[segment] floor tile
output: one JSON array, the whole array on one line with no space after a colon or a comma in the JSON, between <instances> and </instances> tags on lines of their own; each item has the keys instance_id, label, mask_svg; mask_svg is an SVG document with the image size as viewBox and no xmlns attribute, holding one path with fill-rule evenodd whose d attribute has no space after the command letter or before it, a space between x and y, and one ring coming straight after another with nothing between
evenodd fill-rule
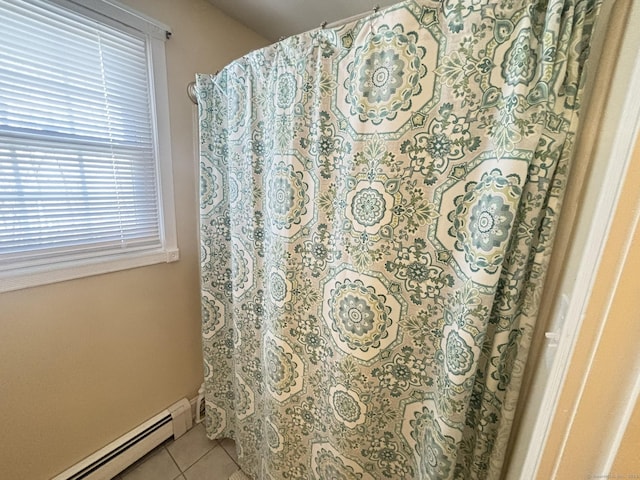
<instances>
[{"instance_id":1,"label":"floor tile","mask_svg":"<svg viewBox=\"0 0 640 480\"><path fill-rule=\"evenodd\" d=\"M226 438L219 440L220 444L224 449L229 456L237 463L237 453L235 443L232 439Z\"/></svg>"},{"instance_id":2,"label":"floor tile","mask_svg":"<svg viewBox=\"0 0 640 480\"><path fill-rule=\"evenodd\" d=\"M228 480L250 480L252 479L245 474L245 473L240 470L238 470L230 476Z\"/></svg>"},{"instance_id":3,"label":"floor tile","mask_svg":"<svg viewBox=\"0 0 640 480\"><path fill-rule=\"evenodd\" d=\"M131 470L127 470L120 475L121 480L173 480L180 475L180 471L166 449L163 447L156 450L141 463Z\"/></svg>"},{"instance_id":4,"label":"floor tile","mask_svg":"<svg viewBox=\"0 0 640 480\"><path fill-rule=\"evenodd\" d=\"M227 480L229 476L240 469L221 446L217 446L196 463L184 473L186 480Z\"/></svg>"},{"instance_id":5,"label":"floor tile","mask_svg":"<svg viewBox=\"0 0 640 480\"><path fill-rule=\"evenodd\" d=\"M183 472L216 446L217 442L207 439L203 424L198 424L193 428L182 436L167 446L167 449L180 469Z\"/></svg>"}]
</instances>

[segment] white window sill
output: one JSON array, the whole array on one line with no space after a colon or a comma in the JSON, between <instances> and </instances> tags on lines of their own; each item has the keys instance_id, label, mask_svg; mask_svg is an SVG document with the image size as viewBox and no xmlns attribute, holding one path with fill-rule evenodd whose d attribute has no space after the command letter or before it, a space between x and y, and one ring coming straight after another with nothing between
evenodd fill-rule
<instances>
[{"instance_id":1,"label":"white window sill","mask_svg":"<svg viewBox=\"0 0 640 480\"><path fill-rule=\"evenodd\" d=\"M139 252L78 260L66 261L49 264L4 271L0 272L0 293L75 279L157 264L174 262L179 260L179 252L177 248L169 249Z\"/></svg>"}]
</instances>

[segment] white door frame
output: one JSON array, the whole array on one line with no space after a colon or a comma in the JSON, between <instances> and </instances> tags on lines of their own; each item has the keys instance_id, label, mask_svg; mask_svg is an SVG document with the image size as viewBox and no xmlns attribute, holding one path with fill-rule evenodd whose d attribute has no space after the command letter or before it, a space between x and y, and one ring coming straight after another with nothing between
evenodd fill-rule
<instances>
[{"instance_id":1,"label":"white door frame","mask_svg":"<svg viewBox=\"0 0 640 480\"><path fill-rule=\"evenodd\" d=\"M545 387L541 407L531 433L522 437L519 441L528 441L528 447L524 462L520 470L519 480L535 480L553 420L555 416L561 392L568 374L570 362L578 341L579 334L618 203L620 198L623 183L640 127L640 33L636 27L640 18L640 6L632 4L629 25L624 34L605 114L603 131L615 132L612 139L600 140L595 156L595 161L603 162L603 174L600 179L591 178L587 190L596 190L597 200L590 211L582 214L577 226L582 233L588 235L585 247L582 252L571 252L570 255L579 255L576 271L567 276L573 280L572 285L563 285L557 295L567 297L566 313L550 375ZM640 391L640 380L630 373L627 385L621 387L631 393L627 398L626 406L616 413L608 432L601 432L610 438L610 448L597 459L598 472L609 473ZM577 412L606 322L606 317L602 317L596 342L582 378L577 400L570 415L570 427ZM571 428L567 428L562 444L562 450L566 445ZM559 468L555 465L552 480ZM557 458L562 459L562 451Z\"/></svg>"}]
</instances>

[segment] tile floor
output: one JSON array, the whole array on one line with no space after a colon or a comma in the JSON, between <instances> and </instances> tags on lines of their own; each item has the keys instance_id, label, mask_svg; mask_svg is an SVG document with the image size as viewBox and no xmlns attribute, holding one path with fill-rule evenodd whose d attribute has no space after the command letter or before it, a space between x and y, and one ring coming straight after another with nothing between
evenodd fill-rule
<instances>
[{"instance_id":1,"label":"tile floor","mask_svg":"<svg viewBox=\"0 0 640 480\"><path fill-rule=\"evenodd\" d=\"M177 440L169 440L159 446L119 475L113 480L226 480L240 468L236 463L236 455L234 441L227 439L216 441L212 441L206 438L203 424L198 424Z\"/></svg>"}]
</instances>

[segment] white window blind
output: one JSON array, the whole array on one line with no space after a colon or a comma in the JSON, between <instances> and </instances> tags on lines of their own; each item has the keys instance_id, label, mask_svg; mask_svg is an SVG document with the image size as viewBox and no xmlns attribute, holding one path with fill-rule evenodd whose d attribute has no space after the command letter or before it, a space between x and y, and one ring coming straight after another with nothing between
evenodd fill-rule
<instances>
[{"instance_id":1,"label":"white window blind","mask_svg":"<svg viewBox=\"0 0 640 480\"><path fill-rule=\"evenodd\" d=\"M106 23L48 1L1 0L0 5L0 177L0 270L140 251L163 248L163 230L153 113L152 72L148 36L114 22Z\"/></svg>"}]
</instances>

